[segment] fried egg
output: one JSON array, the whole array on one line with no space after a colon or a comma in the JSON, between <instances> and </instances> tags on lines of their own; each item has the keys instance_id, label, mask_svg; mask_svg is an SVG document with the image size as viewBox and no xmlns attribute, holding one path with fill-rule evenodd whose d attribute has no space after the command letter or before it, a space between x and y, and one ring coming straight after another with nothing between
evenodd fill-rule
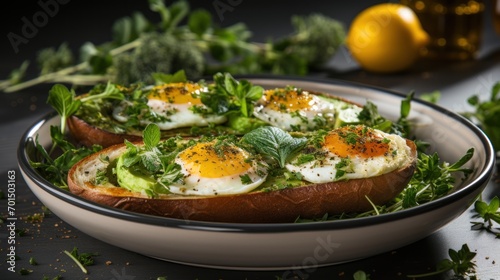
<instances>
[{"instance_id":1,"label":"fried egg","mask_svg":"<svg viewBox=\"0 0 500 280\"><path fill-rule=\"evenodd\" d=\"M254 116L272 125L287 131L305 131L328 127L333 128L335 124L335 120L338 112L346 107L358 107L341 101L331 100L301 89L290 87L266 90L260 100L256 103L254 111Z\"/></svg>"},{"instance_id":2,"label":"fried egg","mask_svg":"<svg viewBox=\"0 0 500 280\"><path fill-rule=\"evenodd\" d=\"M182 183L175 183L169 186L169 191L176 194L208 196L246 193L256 188L264 182L267 176L267 170L264 163L253 159L250 153L231 143L218 143L217 140L210 142L200 142L180 152L173 161L181 166L181 172L184 176Z\"/></svg>"},{"instance_id":3,"label":"fried egg","mask_svg":"<svg viewBox=\"0 0 500 280\"><path fill-rule=\"evenodd\" d=\"M161 130L166 130L183 127L198 126L207 126L211 123L218 124L222 123L226 121L226 117L208 113L208 108L202 104L200 97L200 93L208 89L198 84L197 83L173 83L161 85L153 87L147 96L147 104L149 111L143 113L139 116L141 125L146 125L153 122L159 126ZM126 108L128 104L125 102L113 110L113 117L120 122L127 122L130 116L126 112ZM196 106L198 110L193 110Z\"/></svg>"},{"instance_id":4,"label":"fried egg","mask_svg":"<svg viewBox=\"0 0 500 280\"><path fill-rule=\"evenodd\" d=\"M411 160L411 149L406 145L406 140L398 135L390 134L374 129L363 126L344 126L327 133L317 146L304 149L308 153L303 153L294 158L290 163L286 165L286 169L292 172L300 173L306 181L313 183L323 183L346 179L368 178L388 173L405 165Z\"/></svg>"}]
</instances>

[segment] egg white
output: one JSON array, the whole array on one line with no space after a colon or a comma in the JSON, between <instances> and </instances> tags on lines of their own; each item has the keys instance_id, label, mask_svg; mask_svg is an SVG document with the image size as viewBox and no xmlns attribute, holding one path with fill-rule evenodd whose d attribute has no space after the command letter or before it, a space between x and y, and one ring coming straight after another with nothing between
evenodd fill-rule
<instances>
[{"instance_id":1,"label":"egg white","mask_svg":"<svg viewBox=\"0 0 500 280\"><path fill-rule=\"evenodd\" d=\"M211 124L220 124L227 121L227 117L225 116L213 114L205 114L195 113L192 109L194 105L190 103L177 104L158 99L148 99L147 104L149 108L149 112L145 112L145 116L151 114L154 118L147 117L139 120L141 125L145 126L148 124L153 122L159 126L161 130L168 130L178 128L196 126L207 126ZM124 123L128 121L130 117L125 113L126 107L131 106L128 101L123 101L120 105L114 108L112 115L115 120ZM196 105L204 109L208 109L202 104Z\"/></svg>"},{"instance_id":2,"label":"egg white","mask_svg":"<svg viewBox=\"0 0 500 280\"><path fill-rule=\"evenodd\" d=\"M304 180L315 184L320 183L332 182L337 180L367 178L385 174L397 169L402 166L406 165L411 159L411 150L406 144L406 140L398 135L388 134L381 131L375 131L379 136L389 140L389 151L396 151L385 155L374 157L363 158L358 156L351 156L346 160L349 164L344 170L347 172L342 176L336 179L337 171L336 165L340 163L343 159L337 155L332 153L326 149L322 148L325 157L320 160L315 160L299 165L297 161L298 157L286 165L286 169L291 172L296 172L301 174Z\"/></svg>"},{"instance_id":3,"label":"egg white","mask_svg":"<svg viewBox=\"0 0 500 280\"><path fill-rule=\"evenodd\" d=\"M286 131L290 131L298 129L303 130L313 129L315 125L314 118L320 115L327 117L333 117L335 112L333 104L330 104L326 102L322 102L319 98L313 96L312 100L310 103L311 107L306 110L298 110L294 112L287 110L278 111L265 105L263 102L259 102L254 108L254 116L268 123L273 126L278 127Z\"/></svg>"},{"instance_id":4,"label":"egg white","mask_svg":"<svg viewBox=\"0 0 500 280\"><path fill-rule=\"evenodd\" d=\"M226 176L215 178L206 177L193 173L192 170L191 163L185 162L178 156L173 161L181 166L181 172L184 176L183 182L171 184L169 187L171 193L183 195L209 196L220 195L231 195L247 193L253 190L265 182L267 175L267 170L264 163L255 160L251 160L251 167L243 172ZM251 182L252 183L243 183L241 176L248 176ZM247 153L240 149L239 149L241 153Z\"/></svg>"},{"instance_id":5,"label":"egg white","mask_svg":"<svg viewBox=\"0 0 500 280\"><path fill-rule=\"evenodd\" d=\"M257 118L268 123L273 126L278 127L287 131L307 131L316 129L324 126L333 128L336 123L335 120L341 111L346 110L358 113L361 109L360 107L332 99L328 99L311 93L305 92L312 99L308 103L310 107L293 111L284 106L282 110L277 110L267 105L266 95L255 104L253 115ZM352 115L350 119L356 121L357 121L357 116ZM318 121L323 121L328 123L322 124L318 123Z\"/></svg>"},{"instance_id":6,"label":"egg white","mask_svg":"<svg viewBox=\"0 0 500 280\"><path fill-rule=\"evenodd\" d=\"M210 123L219 124L224 122L228 119L224 116L214 115L203 115L195 113L190 109L193 105L189 104L173 104L157 99L150 99L147 104L151 111L160 116L164 117L165 121L156 121L155 123L159 126L161 130L167 130L181 127L200 126L208 126ZM146 125L149 121L144 121Z\"/></svg>"}]
</instances>

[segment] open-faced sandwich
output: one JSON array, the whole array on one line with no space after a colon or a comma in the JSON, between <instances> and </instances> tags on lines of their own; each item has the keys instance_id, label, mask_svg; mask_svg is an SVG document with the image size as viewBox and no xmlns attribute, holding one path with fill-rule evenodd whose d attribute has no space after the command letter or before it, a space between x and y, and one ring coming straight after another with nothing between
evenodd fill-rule
<instances>
[{"instance_id":1,"label":"open-faced sandwich","mask_svg":"<svg viewBox=\"0 0 500 280\"><path fill-rule=\"evenodd\" d=\"M49 101L62 115L62 127L67 123L72 140L93 150L79 150L79 156L65 154L70 165L65 173L62 185L78 196L108 206L141 213L180 219L240 223L279 223L321 219L326 216L342 217L373 210L377 213L386 209L399 209L416 205L444 195L454 186L445 164L440 167L437 156L428 156L418 151L416 143L409 139L409 97L402 101L401 117L393 122L378 114L376 106L368 101L363 106L328 93L314 92L292 86L265 89L246 80L237 80L227 73L215 75L212 83L187 81L182 75L165 76L154 86L133 85L127 86L111 84L96 86L89 93L78 96L72 91L56 86L49 95ZM442 185L435 190L427 180L433 180ZM57 136L55 141L62 147L69 145ZM459 163L464 164L472 154L468 153ZM438 177L424 176L427 169ZM435 172L435 168L442 168L439 174Z\"/></svg>"},{"instance_id":2,"label":"open-faced sandwich","mask_svg":"<svg viewBox=\"0 0 500 280\"><path fill-rule=\"evenodd\" d=\"M242 138L223 136L187 140L176 136L160 142L159 131L156 125L150 125L145 131L144 145L130 143L113 146L82 160L70 170L68 180L69 187L72 192L87 199L110 206L143 213L183 219L228 222L293 222L298 218L316 218L324 215L366 211L372 208L372 204L383 205L400 193L412 176L416 165L416 151L414 143L396 135L386 133L364 126L345 126L329 131L319 131L303 137L294 137L279 128L268 126L258 128L246 134Z\"/></svg>"},{"instance_id":3,"label":"open-faced sandwich","mask_svg":"<svg viewBox=\"0 0 500 280\"><path fill-rule=\"evenodd\" d=\"M206 135L221 135L226 134L241 135L258 127L269 125L278 127L288 131L314 131L320 129L331 129L347 123L358 123L357 115L362 110L362 106L336 96L310 91L291 86L283 88L264 89L245 80L238 81L227 73L214 75L214 83L187 81L183 76L160 81L155 86L132 85L127 87L107 84L93 89L87 94L77 97L82 101L79 110L68 119L68 128L75 139L86 146L97 144L106 147L114 144L123 143L124 139L131 141L141 140L142 130L150 123L156 123L162 131L162 138L179 135L185 137L196 137Z\"/></svg>"}]
</instances>

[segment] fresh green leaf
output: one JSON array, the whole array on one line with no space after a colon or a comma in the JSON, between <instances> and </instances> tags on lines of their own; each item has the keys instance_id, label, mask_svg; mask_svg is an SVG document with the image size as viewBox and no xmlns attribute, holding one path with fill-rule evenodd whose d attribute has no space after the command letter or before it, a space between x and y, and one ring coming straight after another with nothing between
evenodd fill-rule
<instances>
[{"instance_id":1,"label":"fresh green leaf","mask_svg":"<svg viewBox=\"0 0 500 280\"><path fill-rule=\"evenodd\" d=\"M178 183L182 181L184 175L181 172L181 166L175 163L169 163L163 171L163 175L159 176L158 181L160 185L164 186L164 189L156 190L157 193L168 193L168 186L172 184L173 183Z\"/></svg>"},{"instance_id":2,"label":"fresh green leaf","mask_svg":"<svg viewBox=\"0 0 500 280\"><path fill-rule=\"evenodd\" d=\"M474 154L474 148L469 148L471 149L468 149L465 155L461 157L458 161L449 166L448 168L451 172L460 171L464 172L466 174L470 174L473 170L465 168L462 168L464 164L465 164L470 161Z\"/></svg>"},{"instance_id":3,"label":"fresh green leaf","mask_svg":"<svg viewBox=\"0 0 500 280\"><path fill-rule=\"evenodd\" d=\"M147 151L143 151L140 153L141 161L143 165L150 173L154 173L159 171L162 166L162 162L157 151L155 150L145 150Z\"/></svg>"},{"instance_id":4,"label":"fresh green leaf","mask_svg":"<svg viewBox=\"0 0 500 280\"><path fill-rule=\"evenodd\" d=\"M38 137L35 138L34 144L36 151L36 157L30 159L30 164L45 178L55 185L66 190L68 188L67 183L67 176L70 168L77 162L85 157L102 149L102 147L95 145L91 148L83 147L78 148L68 141L57 126L51 126L50 130L52 139L52 146L51 151L47 151L38 141ZM52 155L56 147L60 148L59 155L53 159Z\"/></svg>"},{"instance_id":5,"label":"fresh green leaf","mask_svg":"<svg viewBox=\"0 0 500 280\"><path fill-rule=\"evenodd\" d=\"M159 126L151 123L147 125L143 132L143 139L147 149L152 149L157 146L161 138L161 132Z\"/></svg>"},{"instance_id":6,"label":"fresh green leaf","mask_svg":"<svg viewBox=\"0 0 500 280\"><path fill-rule=\"evenodd\" d=\"M270 156L276 160L281 168L285 168L285 163L307 144L307 138L295 138L281 129L269 126L263 126L265 127L260 127L244 135L242 141L251 145L258 151L263 154Z\"/></svg>"},{"instance_id":7,"label":"fresh green leaf","mask_svg":"<svg viewBox=\"0 0 500 280\"><path fill-rule=\"evenodd\" d=\"M500 210L499 212L500 204L500 200L498 196L496 196L488 203L482 200L477 200L474 204L474 208L477 213L477 216L483 219L484 223L478 224L480 223L473 223L477 229L484 229L488 231L497 234L500 238L500 232L493 232L492 228L494 222L500 225Z\"/></svg>"},{"instance_id":8,"label":"fresh green leaf","mask_svg":"<svg viewBox=\"0 0 500 280\"><path fill-rule=\"evenodd\" d=\"M418 198L417 200L418 193L418 189L415 187L411 186L406 188L405 191L402 201L402 208L405 209L413 207L418 205Z\"/></svg>"},{"instance_id":9,"label":"fresh green leaf","mask_svg":"<svg viewBox=\"0 0 500 280\"><path fill-rule=\"evenodd\" d=\"M101 92L97 94L90 94L81 98L81 102L87 102L92 100L105 99L112 99L121 100L125 99L123 94L117 86L117 85L110 82L108 82L105 87L104 91Z\"/></svg>"},{"instance_id":10,"label":"fresh green leaf","mask_svg":"<svg viewBox=\"0 0 500 280\"><path fill-rule=\"evenodd\" d=\"M78 110L81 105L81 101L76 99L74 90L70 90L65 86L60 84L56 84L50 90L47 102L56 110L61 117L61 132L64 133L67 118L74 114Z\"/></svg>"},{"instance_id":11,"label":"fresh green leaf","mask_svg":"<svg viewBox=\"0 0 500 280\"><path fill-rule=\"evenodd\" d=\"M341 179L345 174L353 172L351 159L347 158L342 158L335 166L336 171L335 180Z\"/></svg>"},{"instance_id":12,"label":"fresh green leaf","mask_svg":"<svg viewBox=\"0 0 500 280\"><path fill-rule=\"evenodd\" d=\"M245 175L240 175L241 183L245 185L247 184L251 184L253 182L249 175L247 174L243 174Z\"/></svg>"},{"instance_id":13,"label":"fresh green leaf","mask_svg":"<svg viewBox=\"0 0 500 280\"><path fill-rule=\"evenodd\" d=\"M211 89L211 94L209 95L202 96L202 102L214 111L220 113L226 113L230 111L238 110L241 115L245 117L250 116L253 111L253 101L260 99L264 90L262 87L253 85L248 80L236 80L230 73L216 73L214 76L214 85ZM218 102L217 105L213 100L214 95ZM222 108L220 104L225 105Z\"/></svg>"},{"instance_id":14,"label":"fresh green leaf","mask_svg":"<svg viewBox=\"0 0 500 280\"><path fill-rule=\"evenodd\" d=\"M173 83L187 82L187 78L184 70L179 70L173 74L159 73L153 73L152 75L156 85Z\"/></svg>"}]
</instances>

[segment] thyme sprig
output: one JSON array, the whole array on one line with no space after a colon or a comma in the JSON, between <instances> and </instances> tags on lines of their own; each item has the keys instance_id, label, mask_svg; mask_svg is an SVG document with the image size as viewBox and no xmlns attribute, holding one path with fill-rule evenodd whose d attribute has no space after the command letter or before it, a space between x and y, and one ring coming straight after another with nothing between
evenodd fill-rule
<instances>
[{"instance_id":1,"label":"thyme sprig","mask_svg":"<svg viewBox=\"0 0 500 280\"><path fill-rule=\"evenodd\" d=\"M450 259L444 259L437 264L435 271L428 273L411 275L407 275L407 277L412 278L422 278L441 274L450 270L454 273L456 277L463 277L467 276L470 279L476 279L475 274L476 263L473 260L476 255L476 252L471 252L467 244L463 244L460 250L457 251L450 248L448 252Z\"/></svg>"},{"instance_id":2,"label":"thyme sprig","mask_svg":"<svg viewBox=\"0 0 500 280\"><path fill-rule=\"evenodd\" d=\"M472 222L472 230L484 230L487 232L494 234L496 238L500 238L500 228L493 228L494 224L500 224L500 200L498 196L495 196L489 203L480 199L477 200L474 205L474 210L478 213L474 217L483 219L483 222Z\"/></svg>"}]
</instances>

